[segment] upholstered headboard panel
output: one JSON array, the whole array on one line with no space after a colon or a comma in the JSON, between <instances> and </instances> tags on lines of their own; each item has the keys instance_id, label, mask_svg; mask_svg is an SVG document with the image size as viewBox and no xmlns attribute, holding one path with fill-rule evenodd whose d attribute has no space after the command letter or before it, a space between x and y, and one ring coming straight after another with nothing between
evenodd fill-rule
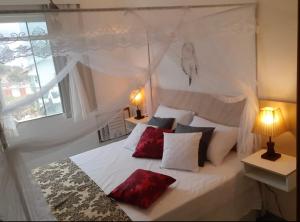
<instances>
[{"instance_id":1,"label":"upholstered headboard panel","mask_svg":"<svg viewBox=\"0 0 300 222\"><path fill-rule=\"evenodd\" d=\"M164 89L160 88L153 88L153 107L155 111L157 107L160 104L175 108L180 109L190 110L195 112L195 114L208 120L225 125L232 126L239 126L241 115L245 104L245 100L235 103L225 103L212 95L198 92L185 91Z\"/></svg>"}]
</instances>

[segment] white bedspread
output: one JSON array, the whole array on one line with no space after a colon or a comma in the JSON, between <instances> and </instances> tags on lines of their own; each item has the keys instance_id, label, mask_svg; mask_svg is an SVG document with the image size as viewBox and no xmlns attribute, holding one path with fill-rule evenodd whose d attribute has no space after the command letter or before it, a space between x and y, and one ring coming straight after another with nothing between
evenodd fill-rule
<instances>
[{"instance_id":1,"label":"white bedspread","mask_svg":"<svg viewBox=\"0 0 300 222\"><path fill-rule=\"evenodd\" d=\"M175 183L171 185L169 190L152 205L149 209L145 210L140 209L127 204L119 203L120 206L132 220L170 220L223 219L238 219L247 213L253 208L259 208L260 200L256 184L252 181L245 178L242 172L242 165L235 152L229 154L222 165L217 167L207 162L204 168L200 168L199 172L190 172L174 170L160 169L161 160L141 159L131 157L132 151L123 148L123 140L86 152L70 157L79 167L99 185L106 194L110 193L113 189L121 183L133 172L137 169L145 169L165 174L171 176L176 179Z\"/></svg>"}]
</instances>

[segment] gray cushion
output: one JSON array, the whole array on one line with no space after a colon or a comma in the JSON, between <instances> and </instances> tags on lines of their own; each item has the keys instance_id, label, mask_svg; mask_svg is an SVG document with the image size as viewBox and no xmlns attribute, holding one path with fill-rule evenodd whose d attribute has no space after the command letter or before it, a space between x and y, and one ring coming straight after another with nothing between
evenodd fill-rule
<instances>
[{"instance_id":1,"label":"gray cushion","mask_svg":"<svg viewBox=\"0 0 300 222\"><path fill-rule=\"evenodd\" d=\"M168 129L172 129L173 124L175 120L175 118L165 118L155 117L153 116L148 123L150 125L157 126L159 128Z\"/></svg>"}]
</instances>

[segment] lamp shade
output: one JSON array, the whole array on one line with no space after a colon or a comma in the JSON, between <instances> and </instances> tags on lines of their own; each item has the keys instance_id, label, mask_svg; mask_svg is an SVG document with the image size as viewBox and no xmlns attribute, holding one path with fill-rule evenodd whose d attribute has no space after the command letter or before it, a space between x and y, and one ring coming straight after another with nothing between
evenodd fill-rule
<instances>
[{"instance_id":1,"label":"lamp shade","mask_svg":"<svg viewBox=\"0 0 300 222\"><path fill-rule=\"evenodd\" d=\"M131 104L136 106L140 105L143 101L144 95L143 89L139 89L132 91L130 95L130 102Z\"/></svg>"},{"instance_id":2,"label":"lamp shade","mask_svg":"<svg viewBox=\"0 0 300 222\"><path fill-rule=\"evenodd\" d=\"M277 136L286 131L286 125L280 109L278 108L269 107L265 107L260 109L259 113L257 116L255 124L253 130L254 133L260 134L266 136L270 136L272 137Z\"/></svg>"}]
</instances>

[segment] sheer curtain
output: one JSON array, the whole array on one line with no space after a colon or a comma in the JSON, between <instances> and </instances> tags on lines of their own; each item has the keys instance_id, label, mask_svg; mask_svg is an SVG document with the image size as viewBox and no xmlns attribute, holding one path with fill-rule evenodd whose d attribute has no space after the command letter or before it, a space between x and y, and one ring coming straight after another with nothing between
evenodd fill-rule
<instances>
[{"instance_id":1,"label":"sheer curtain","mask_svg":"<svg viewBox=\"0 0 300 222\"><path fill-rule=\"evenodd\" d=\"M242 100L246 100L246 104L240 122L238 141L238 152L241 157L248 155L259 147L259 139L251 132L256 115L258 111L258 102L256 92L256 49L255 34L256 28L255 11L255 7L242 6L240 7L229 7L225 8L219 7L213 9L207 8L203 8L199 10L187 9L185 18L179 27L169 49L160 64L161 67L156 79L156 84L161 87L185 90L198 91L214 95L223 102L230 103L238 102ZM197 72L191 75L191 85L189 85L187 75L182 71L183 47L187 43L191 44L194 49L194 57L191 65L196 66ZM174 80L170 84L170 79Z\"/></svg>"},{"instance_id":2,"label":"sheer curtain","mask_svg":"<svg viewBox=\"0 0 300 222\"><path fill-rule=\"evenodd\" d=\"M4 193L4 199L21 212L17 218L38 219L51 219L45 203L39 192L37 187L33 186L30 175L30 168L24 160L29 155L38 156L44 153L50 154L57 151L52 147L60 147L68 145L76 138L81 137L104 126L128 104L128 95L132 89L146 86L151 91L149 81L158 76L160 80L164 79L175 87L182 87L174 81L176 75L185 77L181 68L182 46L188 42L193 44L197 56L195 60L199 69L198 76L192 78L191 87L187 90L199 90L213 94L220 99L227 102L234 102L243 99L247 100L241 120L238 143L238 151L242 156L252 152L255 147L255 139L251 132L253 122L258 108L255 90L255 47L255 5L237 7L189 8L161 10L144 10L75 12L69 13L63 12L47 13L43 14L49 28L49 33L45 32L42 27L30 36L24 36L20 33L11 35L1 33L0 46L4 49L8 42L28 39L45 40L49 41L54 58L63 58L55 77L35 93L8 105L4 104L1 98L1 112L2 122L7 130L17 129L9 117L15 111L35 101L46 93L58 83L64 86L65 93L70 95L69 107L65 107L65 111L71 109L72 119L79 122L74 127L74 134L57 135L29 143L26 148L9 148L5 153L1 153L1 170L0 193ZM0 50L0 62L11 60L21 55L21 48L12 48L8 51ZM1 211L2 218L12 218L9 211ZM97 98L93 91L101 92L101 103L97 104ZM101 81L94 85L94 77L96 73ZM45 52L44 45L40 45L40 52ZM148 112L151 113L151 104L148 100ZM17 182L15 186L11 186L15 177ZM84 128L81 120L87 119ZM90 116L98 116L97 121ZM117 94L122 90L122 95ZM187 80L183 79L180 84ZM152 99L148 94L147 98Z\"/></svg>"}]
</instances>

